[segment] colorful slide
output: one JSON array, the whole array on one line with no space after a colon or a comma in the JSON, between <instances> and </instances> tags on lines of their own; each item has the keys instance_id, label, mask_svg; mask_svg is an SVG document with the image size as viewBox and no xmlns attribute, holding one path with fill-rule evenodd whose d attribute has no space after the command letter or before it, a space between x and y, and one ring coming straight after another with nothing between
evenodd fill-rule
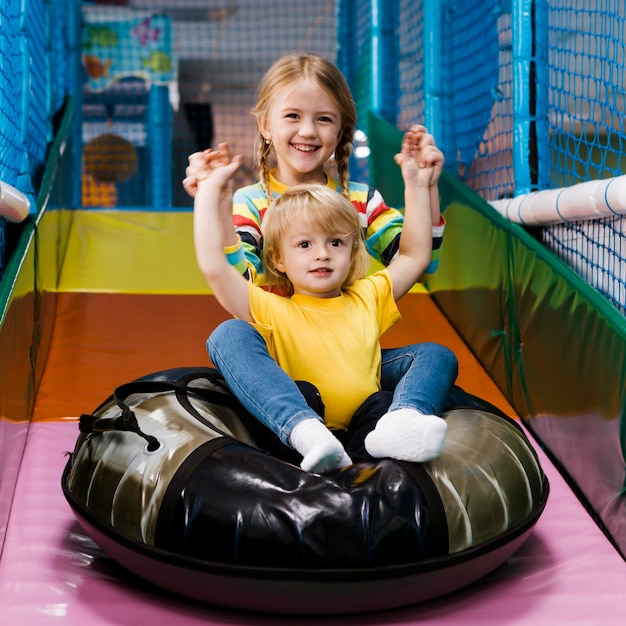
<instances>
[{"instance_id":1,"label":"colorful slide","mask_svg":"<svg viewBox=\"0 0 626 626\"><path fill-rule=\"evenodd\" d=\"M93 411L118 385L162 369L210 366L204 345L208 333L226 315L206 289L194 263L190 212L68 211L57 207L45 209L26 238L10 290L4 292L0 347L3 386L0 425L0 471L3 477L0 504L0 623L24 626L62 623L94 626L114 624L238 625L317 624L321 619L257 614L194 601L165 591L129 573L105 553L79 525L61 491L61 474L78 435L78 416ZM490 265L500 230L465 230L468 222L489 221L471 205L478 201L448 180L441 191L449 223L439 277L430 290L417 289L400 302L403 320L384 337L385 345L392 346L426 340L438 341L454 350L460 361L459 387L486 400L551 443L547 451L531 437L551 487L546 508L526 542L500 567L474 584L437 599L389 611L325 618L331 624L534 624L623 624L626 593L626 566L618 549L620 513L605 514L604 533L582 503L557 467L565 463L566 448L552 452L552 439L558 439L553 407L538 404L537 377L525 376L521 391L515 384L523 358L501 351L509 339L483 330L501 308L492 304L508 295L501 285L480 275L482 265ZM457 262L451 250L467 256L460 267L478 272L465 281L450 267ZM575 354L554 353L557 345L543 353L547 363L575 358ZM570 302L571 318L562 319L565 326L579 319L575 303ZM527 412L519 398L536 399L535 412ZM558 309L558 284L556 288L545 297ZM560 386L560 376L545 379L546 386ZM612 463L613 448L604 449L607 467ZM593 361L594 342L588 342L588 358ZM538 292L532 311L542 310ZM606 418L607 431L620 421ZM590 453L598 446L587 436Z\"/></svg>"}]
</instances>

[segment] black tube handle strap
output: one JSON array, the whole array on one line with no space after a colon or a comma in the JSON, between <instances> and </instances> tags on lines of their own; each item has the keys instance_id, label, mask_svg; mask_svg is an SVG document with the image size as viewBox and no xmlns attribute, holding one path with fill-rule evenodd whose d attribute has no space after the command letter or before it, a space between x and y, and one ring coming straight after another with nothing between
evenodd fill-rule
<instances>
[{"instance_id":1,"label":"black tube handle strap","mask_svg":"<svg viewBox=\"0 0 626 626\"><path fill-rule=\"evenodd\" d=\"M213 390L195 389L188 386L186 379L183 384L174 382L166 381L144 380L146 381L133 381L117 387L109 400L113 399L120 409L122 413L114 417L105 418L89 414L82 414L79 419L79 429L81 433L88 434L116 431L136 433L148 442L148 451L157 450L160 444L157 438L143 432L140 428L135 414L129 406L126 401L129 396L139 393L157 393L174 392L183 406L202 421L206 422L193 408L187 397L189 393L196 394L201 397L210 396L211 399L227 406L233 403L231 399L223 394ZM213 426L213 429L224 435L221 431Z\"/></svg>"},{"instance_id":2,"label":"black tube handle strap","mask_svg":"<svg viewBox=\"0 0 626 626\"><path fill-rule=\"evenodd\" d=\"M121 432L132 432L146 439L148 451L153 451L159 448L160 444L157 438L142 431L140 427L135 414L125 402L125 398L134 393L146 391L146 387L142 384L138 390L136 385L132 384L122 385L115 390L113 397L122 412L118 415L110 418L105 418L90 414L82 414L79 419L79 429L81 433L88 434L116 431ZM149 384L150 391L168 391L172 389L172 385L165 383Z\"/></svg>"}]
</instances>

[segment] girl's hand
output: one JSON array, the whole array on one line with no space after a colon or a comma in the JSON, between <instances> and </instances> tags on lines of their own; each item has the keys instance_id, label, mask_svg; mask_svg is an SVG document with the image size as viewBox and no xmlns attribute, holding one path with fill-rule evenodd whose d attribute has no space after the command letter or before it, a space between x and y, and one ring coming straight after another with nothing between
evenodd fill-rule
<instances>
[{"instance_id":1,"label":"girl's hand","mask_svg":"<svg viewBox=\"0 0 626 626\"><path fill-rule=\"evenodd\" d=\"M404 135L401 152L394 157L396 162L401 168L405 183L413 182L419 186L426 186L431 187L436 186L444 164L444 157L440 150L436 147L433 136L429 134L423 126L415 125Z\"/></svg>"},{"instance_id":2,"label":"girl's hand","mask_svg":"<svg viewBox=\"0 0 626 626\"><path fill-rule=\"evenodd\" d=\"M188 165L185 171L185 177L182 182L183 187L190 197L194 198L197 192L198 179L202 174L206 167L206 159L211 150L204 150L206 151L192 153L188 158Z\"/></svg>"},{"instance_id":3,"label":"girl's hand","mask_svg":"<svg viewBox=\"0 0 626 626\"><path fill-rule=\"evenodd\" d=\"M436 186L442 172L445 160L443 153L437 148L433 135L429 134L424 126L415 126L411 128L420 135L420 144L423 150L423 159L433 167L433 173L430 184L431 187ZM435 154L430 148L434 148L436 152Z\"/></svg>"},{"instance_id":4,"label":"girl's hand","mask_svg":"<svg viewBox=\"0 0 626 626\"><path fill-rule=\"evenodd\" d=\"M204 166L198 169L194 177L196 189L206 181L212 182L224 190L241 165L242 159L241 155L236 155L231 158L227 143L220 143L217 150L208 150L203 153L202 159Z\"/></svg>"},{"instance_id":5,"label":"girl's hand","mask_svg":"<svg viewBox=\"0 0 626 626\"><path fill-rule=\"evenodd\" d=\"M192 198L196 195L199 182L208 177L211 171L220 164L223 165L230 163L231 159L228 144L224 142L219 144L217 150L209 149L199 152L192 153L188 158L188 165L185 171L186 176L182 182L184 189Z\"/></svg>"},{"instance_id":6,"label":"girl's hand","mask_svg":"<svg viewBox=\"0 0 626 626\"><path fill-rule=\"evenodd\" d=\"M227 143L219 143L217 150L209 149L191 154L188 158L189 163L186 169L186 177L183 181L183 186L187 192L191 197L195 197L198 190L198 185L206 179L211 178L224 188L226 182L231 179L234 174L240 166L242 161L241 157L238 155L231 159L229 149ZM212 175L219 170L223 170L215 176Z\"/></svg>"}]
</instances>

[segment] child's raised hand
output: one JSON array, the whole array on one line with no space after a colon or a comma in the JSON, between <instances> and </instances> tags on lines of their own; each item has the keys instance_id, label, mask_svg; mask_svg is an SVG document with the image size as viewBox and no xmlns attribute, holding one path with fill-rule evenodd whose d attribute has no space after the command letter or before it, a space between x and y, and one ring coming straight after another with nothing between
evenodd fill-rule
<instances>
[{"instance_id":1,"label":"child's raised hand","mask_svg":"<svg viewBox=\"0 0 626 626\"><path fill-rule=\"evenodd\" d=\"M219 143L217 150L209 149L199 152L192 153L188 158L188 165L185 171L186 176L182 183L185 190L192 198L196 195L199 182L207 178L214 169L237 162L237 168L234 169L230 177L236 172L241 163L241 159L238 155L231 160L229 149L227 143Z\"/></svg>"},{"instance_id":2,"label":"child's raised hand","mask_svg":"<svg viewBox=\"0 0 626 626\"><path fill-rule=\"evenodd\" d=\"M217 150L210 149L201 153L201 157L195 160L193 166L193 178L195 182L195 190L200 185L206 181L210 181L223 188L232 178L241 165L242 158L239 154L231 158L227 143L219 143ZM190 166L186 169L190 170L192 167L190 156Z\"/></svg>"},{"instance_id":3,"label":"child's raised hand","mask_svg":"<svg viewBox=\"0 0 626 626\"><path fill-rule=\"evenodd\" d=\"M436 185L440 177L444 165L445 159L443 153L437 148L433 134L428 133L426 127L419 125L413 125L410 130L418 135L420 145L423 150L423 156L424 162L423 167L429 163L434 169L431 181L431 186ZM432 151L429 147L435 148L436 151Z\"/></svg>"},{"instance_id":4,"label":"child's raised hand","mask_svg":"<svg viewBox=\"0 0 626 626\"><path fill-rule=\"evenodd\" d=\"M194 198L197 191L198 178L206 168L206 164L205 160L210 150L204 150L206 151L192 153L188 158L188 165L185 171L185 177L182 182L184 188L188 195Z\"/></svg>"},{"instance_id":5,"label":"child's raised hand","mask_svg":"<svg viewBox=\"0 0 626 626\"><path fill-rule=\"evenodd\" d=\"M424 126L414 125L404 135L401 152L395 156L395 161L401 168L405 182L413 181L420 186L436 186L444 163L444 157L440 150L436 147L433 136L428 133Z\"/></svg>"}]
</instances>

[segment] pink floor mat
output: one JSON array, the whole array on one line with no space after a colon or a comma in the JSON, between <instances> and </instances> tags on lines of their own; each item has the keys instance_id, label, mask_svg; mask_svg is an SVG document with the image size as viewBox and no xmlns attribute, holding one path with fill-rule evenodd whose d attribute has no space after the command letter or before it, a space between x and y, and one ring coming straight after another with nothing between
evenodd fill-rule
<instances>
[{"instance_id":1,"label":"pink floor mat","mask_svg":"<svg viewBox=\"0 0 626 626\"><path fill-rule=\"evenodd\" d=\"M264 615L240 612L190 601L153 587L126 572L106 555L83 533L61 491L61 477L68 451L72 449L78 432L76 422L32 423L23 459L0 562L0 625L66 624L87 626L116 625L267 625L320 624L346 625L473 624L567 624L625 624L626 584L626 564L593 522L550 462L539 452L551 489L547 507L530 537L510 560L488 577L460 591L429 602L391 611L350 616L314 618Z\"/></svg>"}]
</instances>

